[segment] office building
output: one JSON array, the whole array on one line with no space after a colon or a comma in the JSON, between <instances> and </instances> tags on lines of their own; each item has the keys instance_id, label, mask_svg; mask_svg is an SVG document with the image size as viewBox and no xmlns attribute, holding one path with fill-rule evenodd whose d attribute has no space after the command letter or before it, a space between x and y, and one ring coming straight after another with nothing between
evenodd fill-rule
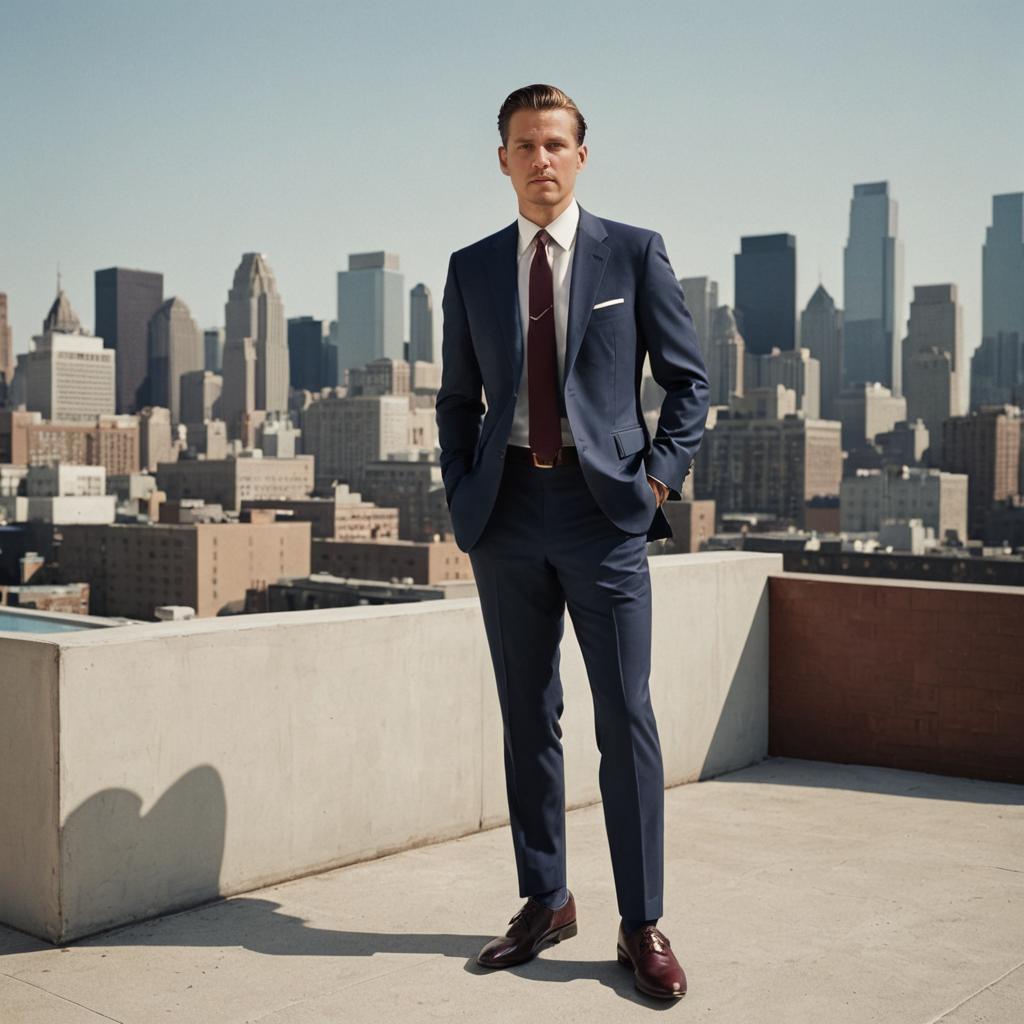
<instances>
[{"instance_id":1,"label":"office building","mask_svg":"<svg viewBox=\"0 0 1024 1024\"><path fill-rule=\"evenodd\" d=\"M349 269L337 274L338 323L337 334L337 364L339 376L345 371L384 357L400 360L404 358L404 279L399 269L399 256L382 251L349 255Z\"/></svg>"},{"instance_id":2,"label":"office building","mask_svg":"<svg viewBox=\"0 0 1024 1024\"><path fill-rule=\"evenodd\" d=\"M755 512L769 514L796 526L804 525L805 508L812 499L838 495L842 476L842 455L839 424L833 421L809 420L793 415L780 419L757 419L721 411L713 429L706 430L698 458L699 471L695 476L695 498L715 501L718 514Z\"/></svg>"},{"instance_id":3,"label":"office building","mask_svg":"<svg viewBox=\"0 0 1024 1024\"><path fill-rule=\"evenodd\" d=\"M410 364L419 361L430 363L434 362L434 328L432 295L430 290L425 284L419 283L410 292L410 334L408 360Z\"/></svg>"},{"instance_id":4,"label":"office building","mask_svg":"<svg viewBox=\"0 0 1024 1024\"><path fill-rule=\"evenodd\" d=\"M429 584L450 580L470 580L474 579L468 554L460 550L453 540L422 542L402 540L339 541L314 538L312 542L312 567L314 572L328 572L335 576Z\"/></svg>"},{"instance_id":5,"label":"office building","mask_svg":"<svg viewBox=\"0 0 1024 1024\"><path fill-rule=\"evenodd\" d=\"M410 407L408 395L385 395L342 397L330 395L314 400L304 411L302 422L304 451L315 456L317 489L325 488L335 481L346 482L355 490L363 490L365 468L369 463L386 458L390 452L407 448L410 443Z\"/></svg>"},{"instance_id":6,"label":"office building","mask_svg":"<svg viewBox=\"0 0 1024 1024\"><path fill-rule=\"evenodd\" d=\"M147 406L138 413L139 428L139 451L141 468L148 472L155 472L160 463L176 461L180 451L176 445L172 425L170 410L157 406Z\"/></svg>"},{"instance_id":7,"label":"office building","mask_svg":"<svg viewBox=\"0 0 1024 1024\"><path fill-rule=\"evenodd\" d=\"M244 499L275 499L304 498L311 495L314 482L314 457L308 453L290 458L268 458L256 449L236 458L188 460L158 464L156 474L158 486L172 502L188 498L200 498L207 502L218 504L227 511L238 511Z\"/></svg>"},{"instance_id":8,"label":"office building","mask_svg":"<svg viewBox=\"0 0 1024 1024\"><path fill-rule=\"evenodd\" d=\"M244 254L236 270L225 308L225 342L223 360L223 417L228 424L230 436L251 443L251 438L243 438L243 433L253 411L286 412L288 407L288 349L284 310L273 273L264 253L249 252Z\"/></svg>"},{"instance_id":9,"label":"office building","mask_svg":"<svg viewBox=\"0 0 1024 1024\"><path fill-rule=\"evenodd\" d=\"M399 535L399 512L397 508L380 507L357 492L352 492L346 484L338 484L330 497L315 497L299 499L245 499L242 503L243 510L251 508L272 508L296 521L310 521L313 537L340 540L398 539Z\"/></svg>"},{"instance_id":10,"label":"office building","mask_svg":"<svg viewBox=\"0 0 1024 1024\"><path fill-rule=\"evenodd\" d=\"M221 376L208 370L198 370L182 374L181 382L181 421L191 430L191 426L218 417L222 384Z\"/></svg>"},{"instance_id":11,"label":"office building","mask_svg":"<svg viewBox=\"0 0 1024 1024\"><path fill-rule=\"evenodd\" d=\"M993 338L1000 334L1014 335L1024 339L1024 192L992 196L992 224L987 228L982 257L982 338Z\"/></svg>"},{"instance_id":12,"label":"office building","mask_svg":"<svg viewBox=\"0 0 1024 1024\"><path fill-rule=\"evenodd\" d=\"M204 369L220 374L222 370L225 333L223 328L218 327L205 329L203 333L204 355Z\"/></svg>"},{"instance_id":13,"label":"office building","mask_svg":"<svg viewBox=\"0 0 1024 1024\"><path fill-rule=\"evenodd\" d=\"M19 410L0 410L0 463L14 463L24 465L40 465L62 462L84 465L104 466L108 474L139 472L139 430L137 416L101 415L88 424L55 423L44 419L39 412Z\"/></svg>"},{"instance_id":14,"label":"office building","mask_svg":"<svg viewBox=\"0 0 1024 1024\"><path fill-rule=\"evenodd\" d=\"M715 312L719 307L719 290L718 283L705 276L679 279L687 308L691 314L705 364L709 364L713 321Z\"/></svg>"},{"instance_id":15,"label":"office building","mask_svg":"<svg viewBox=\"0 0 1024 1024\"><path fill-rule=\"evenodd\" d=\"M734 394L729 404L729 412L736 415L761 419L782 419L790 415L795 416L797 412L797 397L794 390L781 384L776 384L771 386L755 387L745 391L741 394Z\"/></svg>"},{"instance_id":16,"label":"office building","mask_svg":"<svg viewBox=\"0 0 1024 1024\"><path fill-rule=\"evenodd\" d=\"M733 395L742 394L744 385L745 342L738 328L732 308L726 305L716 308L713 316L707 365L710 382L710 401L712 405L729 405Z\"/></svg>"},{"instance_id":17,"label":"office building","mask_svg":"<svg viewBox=\"0 0 1024 1024\"><path fill-rule=\"evenodd\" d=\"M744 362L744 391L760 388L769 388L780 385L793 391L796 398L796 409L809 419L820 419L820 364L812 357L808 349L802 347L784 352L775 347L768 355L747 355Z\"/></svg>"},{"instance_id":18,"label":"office building","mask_svg":"<svg viewBox=\"0 0 1024 1024\"><path fill-rule=\"evenodd\" d=\"M1022 425L1020 408L1013 406L985 406L966 415L947 419L942 426L942 445L941 468L948 472L967 474L969 478L968 499L968 528L971 539L985 537L989 517L994 505L1020 494L1020 466Z\"/></svg>"},{"instance_id":19,"label":"office building","mask_svg":"<svg viewBox=\"0 0 1024 1024\"><path fill-rule=\"evenodd\" d=\"M907 398L906 409L909 419L921 417L935 437L939 436L938 424L948 416L960 416L966 408L967 393L964 351L964 315L958 300L955 285L920 285L914 288L906 337L903 341L903 391ZM938 352L948 355L948 384L934 375L940 361L934 358ZM916 372L912 368L926 371L937 389L930 388L927 380L907 380L911 373ZM916 361L919 355L929 355L934 357ZM940 413L948 407L948 413Z\"/></svg>"},{"instance_id":20,"label":"office building","mask_svg":"<svg viewBox=\"0 0 1024 1024\"><path fill-rule=\"evenodd\" d=\"M440 466L433 451L410 450L391 453L387 459L371 462L363 469L363 495L378 505L396 509L399 514L399 537L406 540L428 541L452 531L446 504L443 500L444 492Z\"/></svg>"},{"instance_id":21,"label":"office building","mask_svg":"<svg viewBox=\"0 0 1024 1024\"><path fill-rule=\"evenodd\" d=\"M741 252L734 257L735 273L735 313L737 325L749 354L767 355L775 347L784 351L794 349L799 343L796 299L797 289L796 238L789 234L741 237Z\"/></svg>"},{"instance_id":22,"label":"office building","mask_svg":"<svg viewBox=\"0 0 1024 1024\"><path fill-rule=\"evenodd\" d=\"M291 387L316 392L329 383L326 374L326 333L324 321L310 316L288 319L288 344L290 381Z\"/></svg>"},{"instance_id":23,"label":"office building","mask_svg":"<svg viewBox=\"0 0 1024 1024\"><path fill-rule=\"evenodd\" d=\"M999 332L992 336L984 338L972 356L970 374L970 410L975 410L986 404L1011 404L1024 405L1024 334Z\"/></svg>"},{"instance_id":24,"label":"office building","mask_svg":"<svg viewBox=\"0 0 1024 1024\"><path fill-rule=\"evenodd\" d=\"M169 409L171 422L175 425L182 421L181 408L182 376L188 373L203 372L204 362L203 340L198 326L185 302L178 297L172 297L161 304L151 319L148 328L148 393L147 404Z\"/></svg>"},{"instance_id":25,"label":"office building","mask_svg":"<svg viewBox=\"0 0 1024 1024\"><path fill-rule=\"evenodd\" d=\"M955 532L960 542L967 541L968 479L966 474L942 472L938 470L901 466L883 470L862 470L842 481L840 493L840 530L853 533L878 532L886 520L910 521L918 518L924 526L932 529L937 539L943 540L949 532Z\"/></svg>"},{"instance_id":26,"label":"office building","mask_svg":"<svg viewBox=\"0 0 1024 1024\"><path fill-rule=\"evenodd\" d=\"M888 388L876 383L846 388L838 395L834 403L835 417L842 425L842 447L849 452L874 442L877 435L893 428L896 423L907 419L905 398L894 396Z\"/></svg>"},{"instance_id":27,"label":"office building","mask_svg":"<svg viewBox=\"0 0 1024 1024\"><path fill-rule=\"evenodd\" d=\"M878 382L888 388L894 396L902 395L900 340L903 318L903 248L898 236L898 209L896 201L890 197L888 181L855 185L849 216L849 236L844 252L844 386Z\"/></svg>"},{"instance_id":28,"label":"office building","mask_svg":"<svg viewBox=\"0 0 1024 1024\"><path fill-rule=\"evenodd\" d=\"M114 267L96 271L94 277L95 307L95 334L103 339L104 345L116 352L116 412L122 414L134 413L146 403L145 384L148 371L148 325L153 315L163 302L163 275L155 272Z\"/></svg>"},{"instance_id":29,"label":"office building","mask_svg":"<svg viewBox=\"0 0 1024 1024\"><path fill-rule=\"evenodd\" d=\"M310 566L310 523L273 521L272 513L262 521L228 523L202 522L187 524L116 524L105 526L65 526L60 550L59 575L61 582L87 581L91 584L90 609L91 614L155 620L155 608L166 605L188 606L201 618L243 611L247 588L275 581L281 576L309 574Z\"/></svg>"},{"instance_id":30,"label":"office building","mask_svg":"<svg viewBox=\"0 0 1024 1024\"><path fill-rule=\"evenodd\" d=\"M829 292L819 284L801 315L801 345L809 350L820 366L820 415L826 419L835 419L834 403L843 386L843 311L837 308Z\"/></svg>"},{"instance_id":31,"label":"office building","mask_svg":"<svg viewBox=\"0 0 1024 1024\"><path fill-rule=\"evenodd\" d=\"M65 292L60 290L44 321L42 333L34 337L26 362L26 408L38 412L45 421L69 424L92 424L99 415L115 413L116 353L104 345L103 339L84 333Z\"/></svg>"}]
</instances>

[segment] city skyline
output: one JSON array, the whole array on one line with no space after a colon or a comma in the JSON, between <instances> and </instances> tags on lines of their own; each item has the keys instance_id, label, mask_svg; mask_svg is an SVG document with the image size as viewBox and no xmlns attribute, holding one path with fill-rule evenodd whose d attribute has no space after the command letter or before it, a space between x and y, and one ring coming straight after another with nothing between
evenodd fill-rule
<instances>
[{"instance_id":1,"label":"city skyline","mask_svg":"<svg viewBox=\"0 0 1024 1024\"><path fill-rule=\"evenodd\" d=\"M1024 13L1010 4L992 3L967 13L950 4L866 5L849 14L784 5L781 14L744 5L709 15L693 4L648 6L638 20L601 8L582 20L568 7L550 15L553 32L572 32L574 53L556 62L536 57L528 40L505 39L503 62L449 42L445 33L454 14L434 19L410 4L386 13L304 3L286 20L268 5L224 3L214 12L189 7L173 17L147 5L86 11L61 3L42 11L20 2L8 13L9 50L0 69L6 188L0 192L0 290L8 294L15 353L25 352L54 298L58 262L65 289L87 328L93 328L92 278L103 266L135 267L164 274L166 296L181 296L203 328L223 325L224 302L241 252L264 251L274 267L286 317L334 318L336 276L352 253L383 250L399 253L408 287L422 281L434 292L437 327L447 254L515 218L514 196L497 169L495 111L507 92L528 80L552 80L574 95L588 119L591 158L576 190L582 205L603 217L650 225L663 233L677 276L717 280L722 303L734 301L732 262L742 236L787 233L797 236L799 311L821 282L843 307L842 262L852 185L885 180L899 206L906 295L897 323L903 337L913 286L955 283L961 296L967 356L981 339L981 251L996 195L1024 190L1024 138L1009 131L1022 72L1010 42L1024 30ZM491 39L502 20L466 5L459 15L470 33ZM627 86L607 69L643 55L644 75ZM31 69L41 48L56 58L43 78ZM388 53L395 55L393 74L379 74ZM223 51L229 27L237 42Z\"/></svg>"}]
</instances>

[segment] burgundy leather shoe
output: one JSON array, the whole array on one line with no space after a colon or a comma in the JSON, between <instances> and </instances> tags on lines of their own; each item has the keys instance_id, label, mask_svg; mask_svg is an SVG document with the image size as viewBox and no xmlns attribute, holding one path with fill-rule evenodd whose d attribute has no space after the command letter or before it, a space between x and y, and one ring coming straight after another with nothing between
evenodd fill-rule
<instances>
[{"instance_id":1,"label":"burgundy leather shoe","mask_svg":"<svg viewBox=\"0 0 1024 1024\"><path fill-rule=\"evenodd\" d=\"M687 991L686 976L670 947L669 939L654 925L643 926L631 933L626 934L620 921L617 944L617 958L619 962L633 968L636 987L642 992L652 997L669 999L682 997Z\"/></svg>"},{"instance_id":2,"label":"burgundy leather shoe","mask_svg":"<svg viewBox=\"0 0 1024 1024\"><path fill-rule=\"evenodd\" d=\"M504 936L493 939L485 945L477 957L477 963L484 967L500 968L522 963L532 958L542 946L549 942L557 943L577 934L576 911L573 895L570 891L566 905L554 911L530 897L520 910L509 920L510 927Z\"/></svg>"}]
</instances>

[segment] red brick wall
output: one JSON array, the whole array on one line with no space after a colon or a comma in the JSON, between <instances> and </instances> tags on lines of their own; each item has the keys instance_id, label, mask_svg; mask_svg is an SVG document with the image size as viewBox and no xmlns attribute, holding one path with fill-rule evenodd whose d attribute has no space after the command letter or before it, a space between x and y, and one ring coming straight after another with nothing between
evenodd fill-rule
<instances>
[{"instance_id":1,"label":"red brick wall","mask_svg":"<svg viewBox=\"0 0 1024 1024\"><path fill-rule=\"evenodd\" d=\"M770 754L845 763L857 763L1024 784L1024 590L973 585L942 585L791 574L770 577Z\"/></svg>"}]
</instances>

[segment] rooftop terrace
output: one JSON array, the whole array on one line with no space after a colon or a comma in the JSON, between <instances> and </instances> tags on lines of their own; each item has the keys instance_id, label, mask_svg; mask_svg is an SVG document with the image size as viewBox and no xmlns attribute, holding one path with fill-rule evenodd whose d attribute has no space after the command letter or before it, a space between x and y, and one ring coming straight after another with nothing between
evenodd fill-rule
<instances>
[{"instance_id":1,"label":"rooftop terrace","mask_svg":"<svg viewBox=\"0 0 1024 1024\"><path fill-rule=\"evenodd\" d=\"M614 958L615 908L601 809L589 689L570 620L562 656L570 876L580 912L580 935L511 972L483 974L472 958L518 907L503 781L500 719L478 601L463 599L394 607L329 609L41 634L0 633L0 900L0 1020L4 1024L179 1021L285 1024L345 1020L619 1020L652 1009ZM1016 588L820 577L782 572L780 555L729 552L653 558L654 636L651 685L667 771L666 929L688 974L691 989L675 1011L713 1022L872 1022L1022 1024L1024 1010L1024 592Z\"/></svg>"},{"instance_id":2,"label":"rooftop terrace","mask_svg":"<svg viewBox=\"0 0 1024 1024\"><path fill-rule=\"evenodd\" d=\"M1020 1024L1024 1010L1024 787L920 773L771 757L754 766L666 792L666 913L661 923L688 974L689 992L671 1011L676 1018L733 1024L975 1024ZM55 947L11 930L0 929L0 1020L20 1024L150 1024L162 1020L228 1024L357 1024L374 1021L626 1021L644 1019L665 1006L635 991L630 972L615 962L615 901L601 808L595 804L568 813L569 880L578 904L579 934L522 966L495 973L476 967L474 955L520 904L512 879L510 831L500 827L240 895L217 903Z\"/></svg>"}]
</instances>

